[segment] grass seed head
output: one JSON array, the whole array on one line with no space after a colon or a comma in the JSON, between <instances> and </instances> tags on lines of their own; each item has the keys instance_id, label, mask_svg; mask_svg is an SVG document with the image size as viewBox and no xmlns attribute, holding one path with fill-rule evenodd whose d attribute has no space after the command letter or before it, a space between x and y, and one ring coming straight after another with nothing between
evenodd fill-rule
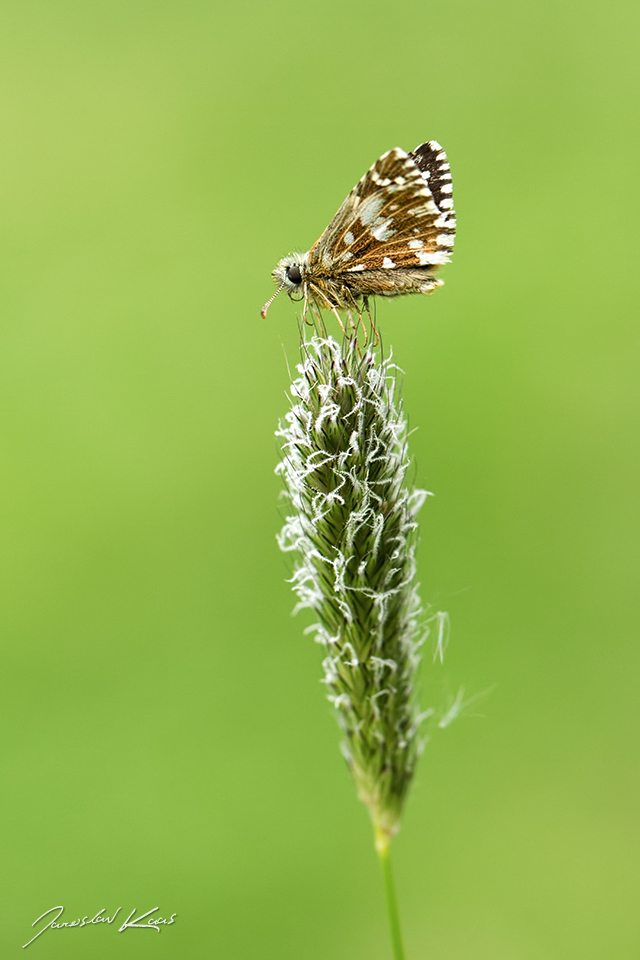
<instances>
[{"instance_id":1,"label":"grass seed head","mask_svg":"<svg viewBox=\"0 0 640 960\"><path fill-rule=\"evenodd\" d=\"M317 641L325 648L324 681L343 733L343 749L361 799L368 807L376 828L391 836L399 828L401 813L420 750L418 727L421 718L414 697L414 678L418 660L421 608L415 581L416 516L427 492L407 487L407 427L398 393L395 367L390 358L380 361L372 351L360 352L355 341L341 345L332 338L316 337L302 343L302 360L291 388L292 405L277 433L282 441L282 459L277 469L284 479L290 510L278 539L281 548L297 555L292 581L299 602L296 609L311 608L318 620L314 627Z\"/></svg>"}]
</instances>

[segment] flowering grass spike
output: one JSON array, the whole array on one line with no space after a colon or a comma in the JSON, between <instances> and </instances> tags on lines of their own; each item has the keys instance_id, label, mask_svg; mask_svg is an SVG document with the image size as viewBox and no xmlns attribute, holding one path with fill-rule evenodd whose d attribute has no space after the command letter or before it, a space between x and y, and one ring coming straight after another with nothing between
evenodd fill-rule
<instances>
[{"instance_id":1,"label":"flowering grass spike","mask_svg":"<svg viewBox=\"0 0 640 960\"><path fill-rule=\"evenodd\" d=\"M420 718L412 689L418 660L420 604L415 582L416 515L426 496L425 490L410 490L405 481L408 464L407 427L397 395L395 368L390 359L378 362L373 351L362 354L353 340L342 346L333 339L316 337L302 345L303 357L291 390L292 406L279 430L283 454L279 467L292 508L280 535L280 548L298 553L292 581L301 607L311 608L317 617L316 640L325 647L324 680L344 734L343 748L361 800L369 807L379 847L386 844L400 826L401 812L414 772L420 748L418 729Z\"/></svg>"}]
</instances>

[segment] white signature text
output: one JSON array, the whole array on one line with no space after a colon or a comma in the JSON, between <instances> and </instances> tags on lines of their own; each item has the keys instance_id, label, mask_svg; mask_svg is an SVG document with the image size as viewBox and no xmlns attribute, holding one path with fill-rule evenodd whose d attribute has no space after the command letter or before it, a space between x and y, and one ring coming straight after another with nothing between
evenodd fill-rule
<instances>
[{"instance_id":1,"label":"white signature text","mask_svg":"<svg viewBox=\"0 0 640 960\"><path fill-rule=\"evenodd\" d=\"M88 915L73 921L58 922L64 910L64 906L56 906L45 912L32 923L33 928L46 917L53 913L56 915L27 943L23 944L23 949L28 946L48 929L56 929L81 927L103 923L112 924L122 908L118 907L111 917L104 915L106 908L102 908L90 920ZM177 913L173 913L169 919L150 916L160 909L156 907L136 917L136 909L135 907L117 931L122 932L130 928L153 930L159 933L161 925L170 925L174 923Z\"/></svg>"}]
</instances>

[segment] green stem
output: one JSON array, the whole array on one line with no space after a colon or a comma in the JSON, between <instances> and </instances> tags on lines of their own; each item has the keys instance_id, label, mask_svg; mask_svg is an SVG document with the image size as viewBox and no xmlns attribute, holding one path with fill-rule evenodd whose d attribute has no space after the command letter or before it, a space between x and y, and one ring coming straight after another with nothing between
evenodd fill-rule
<instances>
[{"instance_id":1,"label":"green stem","mask_svg":"<svg viewBox=\"0 0 640 960\"><path fill-rule=\"evenodd\" d=\"M401 935L398 910L390 858L390 834L376 825L374 829L375 837L375 845L381 864L385 890L394 960L404 960L404 954Z\"/></svg>"}]
</instances>

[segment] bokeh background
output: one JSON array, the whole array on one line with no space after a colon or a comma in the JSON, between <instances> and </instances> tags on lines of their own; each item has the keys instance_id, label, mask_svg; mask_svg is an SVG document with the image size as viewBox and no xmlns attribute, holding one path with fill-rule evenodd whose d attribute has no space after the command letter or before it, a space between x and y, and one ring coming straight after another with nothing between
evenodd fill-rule
<instances>
[{"instance_id":1,"label":"bokeh background","mask_svg":"<svg viewBox=\"0 0 640 960\"><path fill-rule=\"evenodd\" d=\"M435 493L423 513L419 566L424 601L451 614L452 636L444 667L426 664L422 701L446 708L462 685L468 698L492 690L428 745L394 850L408 960L630 960L640 955L638 637L639 330L637 308L640 7L632 1L448 2L203 3L196 0L3 0L0 20L0 496L3 675L2 956L18 953L39 913L64 903L68 920L104 909L177 911L176 923L161 934L105 926L47 932L28 949L43 958L224 958L228 960L389 960L382 890L368 825L338 751L338 733L319 680L321 650L301 633L309 619L292 619L287 559L277 552L278 498L276 422L286 409L287 363L297 361L297 309L283 295L260 320L274 262L293 248L308 249L353 184L382 151L435 138L445 144L454 174L460 238L442 292L378 306L379 326L402 368L417 482Z\"/></svg>"}]
</instances>

